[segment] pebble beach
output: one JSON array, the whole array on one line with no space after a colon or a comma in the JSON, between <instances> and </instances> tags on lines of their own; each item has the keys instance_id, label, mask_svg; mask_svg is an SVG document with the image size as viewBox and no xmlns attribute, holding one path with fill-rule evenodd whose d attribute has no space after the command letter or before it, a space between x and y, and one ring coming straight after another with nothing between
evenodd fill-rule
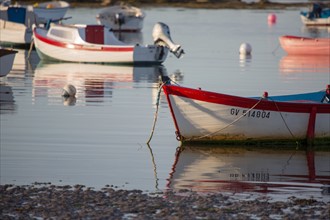
<instances>
[{"instance_id":1,"label":"pebble beach","mask_svg":"<svg viewBox=\"0 0 330 220\"><path fill-rule=\"evenodd\" d=\"M153 193L146 193L140 190L128 190L116 189L108 185L101 189L97 190L82 185L68 186L57 186L50 184L34 184L25 186L7 185L0 185L0 219L117 219L330 219L330 203L316 200L312 198L306 199L301 199L294 197L289 197L287 201L271 201L268 197L264 196L254 199L245 199L241 200L221 193L204 194L200 194L186 190L175 192L170 191Z\"/></svg>"}]
</instances>

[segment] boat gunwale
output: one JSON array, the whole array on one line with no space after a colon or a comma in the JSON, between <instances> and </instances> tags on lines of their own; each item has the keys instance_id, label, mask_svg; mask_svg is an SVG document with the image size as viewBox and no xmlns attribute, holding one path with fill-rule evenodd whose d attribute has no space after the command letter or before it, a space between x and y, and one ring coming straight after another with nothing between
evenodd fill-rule
<instances>
[{"instance_id":1,"label":"boat gunwale","mask_svg":"<svg viewBox=\"0 0 330 220\"><path fill-rule=\"evenodd\" d=\"M163 89L169 102L170 102L169 97L170 95L184 97L190 99L223 105L250 109L252 106L256 105L254 109L262 110L283 112L304 113L310 113L312 108L316 106L316 113L330 114L330 104L326 103L322 103L314 102L297 102L304 100L286 101L280 101L272 100L271 96L266 99L260 96L260 99L248 97L244 97L225 94L196 89L171 85L164 85Z\"/></svg>"},{"instance_id":2,"label":"boat gunwale","mask_svg":"<svg viewBox=\"0 0 330 220\"><path fill-rule=\"evenodd\" d=\"M135 47L135 45L116 45L96 44L92 44L85 41L84 40L85 44L80 44L69 42L62 42L60 41L47 36L45 36L41 33L38 32L37 28L36 26L33 30L34 37L43 42L49 45L62 48L76 50L94 51L101 52L133 52Z\"/></svg>"}]
</instances>

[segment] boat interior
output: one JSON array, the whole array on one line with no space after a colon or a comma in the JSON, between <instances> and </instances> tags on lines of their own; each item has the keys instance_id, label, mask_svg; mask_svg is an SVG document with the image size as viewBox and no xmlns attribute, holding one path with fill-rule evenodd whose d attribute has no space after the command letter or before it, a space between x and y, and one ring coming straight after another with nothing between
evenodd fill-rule
<instances>
[{"instance_id":1,"label":"boat interior","mask_svg":"<svg viewBox=\"0 0 330 220\"><path fill-rule=\"evenodd\" d=\"M126 45L125 43L118 40L112 32L107 30L103 25L83 25L79 24L73 25L62 25L52 24L49 31L48 36L54 39L68 41L72 41L73 38L74 43L83 43L87 42L91 44L112 45Z\"/></svg>"}]
</instances>

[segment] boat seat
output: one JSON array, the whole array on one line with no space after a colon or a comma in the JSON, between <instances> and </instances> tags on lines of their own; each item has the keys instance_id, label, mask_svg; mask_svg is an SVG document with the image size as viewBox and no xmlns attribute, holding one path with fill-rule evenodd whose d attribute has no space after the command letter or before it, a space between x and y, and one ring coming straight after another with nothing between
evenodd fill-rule
<instances>
[{"instance_id":1,"label":"boat seat","mask_svg":"<svg viewBox=\"0 0 330 220\"><path fill-rule=\"evenodd\" d=\"M10 7L7 9L7 13L8 21L24 24L25 24L26 12L26 8L20 7Z\"/></svg>"},{"instance_id":2,"label":"boat seat","mask_svg":"<svg viewBox=\"0 0 330 220\"><path fill-rule=\"evenodd\" d=\"M86 37L85 41L90 43L99 44L104 44L104 26L100 25L87 25L85 31L85 37Z\"/></svg>"}]
</instances>

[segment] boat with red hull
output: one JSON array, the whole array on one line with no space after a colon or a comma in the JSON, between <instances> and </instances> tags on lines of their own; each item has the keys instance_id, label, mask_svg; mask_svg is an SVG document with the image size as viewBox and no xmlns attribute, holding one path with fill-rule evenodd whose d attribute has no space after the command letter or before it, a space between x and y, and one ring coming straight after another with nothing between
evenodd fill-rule
<instances>
[{"instance_id":1,"label":"boat with red hull","mask_svg":"<svg viewBox=\"0 0 330 220\"><path fill-rule=\"evenodd\" d=\"M329 102L330 94L330 85L328 85L326 90L316 92L300 94L269 97L266 91L262 97L242 97L189 88L169 84L162 87L167 99L174 123L176 129L177 139L183 142L203 142L256 143L266 143L271 141L282 142L289 142L293 143L299 141L303 143L313 144L316 139L323 143L330 141L330 106Z\"/></svg>"}]
</instances>

